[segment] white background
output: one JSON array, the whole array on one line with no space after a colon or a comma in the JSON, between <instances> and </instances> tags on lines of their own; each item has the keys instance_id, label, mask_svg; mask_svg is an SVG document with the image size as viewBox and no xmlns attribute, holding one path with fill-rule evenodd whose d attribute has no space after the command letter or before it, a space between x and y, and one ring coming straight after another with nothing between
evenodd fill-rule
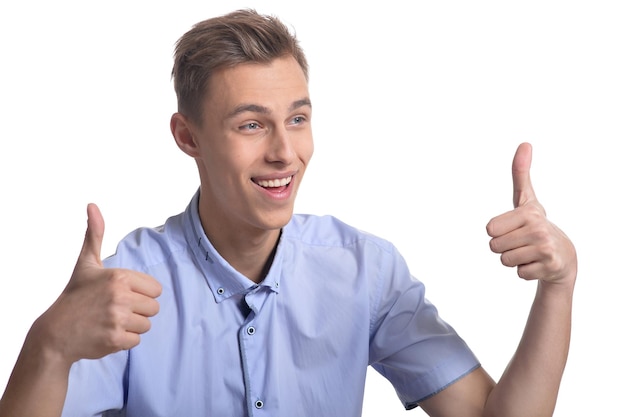
<instances>
[{"instance_id":1,"label":"white background","mask_svg":"<svg viewBox=\"0 0 626 417\"><path fill-rule=\"evenodd\" d=\"M30 323L57 297L69 277L84 236L87 202L98 202L108 224L102 255L111 255L118 240L137 226L154 226L184 209L199 183L194 162L177 149L167 127L176 103L170 78L174 42L195 22L245 6L274 14L295 28L310 62L316 152L299 196L297 211L333 215L394 242L405 256L415 275L427 283L427 295L470 344L491 374L497 379L517 345L533 295L534 284L521 281L489 251L485 225L490 218L511 208L510 161L519 142L528 141L534 145L533 179L537 193L552 219L572 238L578 249L580 270L576 293L572 345L555 416L613 416L621 413L626 366L624 358L623 260L625 245L623 144L626 137L626 9L621 1L531 1L365 2L232 1L95 2L41 1L3 2L0 8L0 118L1 244L0 305L0 389L4 387ZM364 416L406 416L390 385L373 372L367 384Z\"/></svg>"}]
</instances>

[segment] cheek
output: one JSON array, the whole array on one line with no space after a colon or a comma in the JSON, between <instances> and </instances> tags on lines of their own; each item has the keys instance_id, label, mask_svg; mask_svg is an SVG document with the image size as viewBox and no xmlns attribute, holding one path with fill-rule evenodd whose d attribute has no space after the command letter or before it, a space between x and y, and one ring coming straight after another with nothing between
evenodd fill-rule
<instances>
[{"instance_id":1,"label":"cheek","mask_svg":"<svg viewBox=\"0 0 626 417\"><path fill-rule=\"evenodd\" d=\"M314 143L312 139L313 138L309 138L300 142L300 145L298 149L299 158L304 162L305 166L309 162L313 155L314 151Z\"/></svg>"},{"instance_id":2,"label":"cheek","mask_svg":"<svg viewBox=\"0 0 626 417\"><path fill-rule=\"evenodd\" d=\"M224 176L230 176L240 172L248 165L250 160L252 157L250 147L240 146L231 146L227 147L213 148L208 150L205 155L206 160L208 160L212 166L212 170L220 173Z\"/></svg>"}]
</instances>

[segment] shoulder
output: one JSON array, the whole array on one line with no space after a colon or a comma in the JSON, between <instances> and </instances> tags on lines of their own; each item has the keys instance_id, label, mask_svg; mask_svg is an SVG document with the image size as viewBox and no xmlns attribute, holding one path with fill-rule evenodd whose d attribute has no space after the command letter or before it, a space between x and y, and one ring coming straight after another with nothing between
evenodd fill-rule
<instances>
[{"instance_id":1,"label":"shoulder","mask_svg":"<svg viewBox=\"0 0 626 417\"><path fill-rule=\"evenodd\" d=\"M150 267L164 262L176 253L186 250L186 243L182 218L182 214L170 217L163 225L155 227L140 227L127 234L118 244L115 253L104 260L103 262L106 267L120 267L140 270L144 270Z\"/></svg>"},{"instance_id":2,"label":"shoulder","mask_svg":"<svg viewBox=\"0 0 626 417\"><path fill-rule=\"evenodd\" d=\"M289 223L283 230L283 239L297 241L305 245L317 246L340 247L344 248L366 246L374 246L386 252L390 252L394 251L393 245L387 240L352 226L333 216L328 215L295 214Z\"/></svg>"}]
</instances>

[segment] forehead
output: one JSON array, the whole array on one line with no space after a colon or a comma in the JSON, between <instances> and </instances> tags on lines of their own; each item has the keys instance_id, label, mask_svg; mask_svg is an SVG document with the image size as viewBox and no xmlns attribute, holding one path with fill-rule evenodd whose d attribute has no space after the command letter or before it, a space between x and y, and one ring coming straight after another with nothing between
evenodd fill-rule
<instances>
[{"instance_id":1,"label":"forehead","mask_svg":"<svg viewBox=\"0 0 626 417\"><path fill-rule=\"evenodd\" d=\"M269 63L247 63L221 69L213 74L209 82L205 99L206 111L226 113L231 109L247 104L254 104L276 110L284 110L296 100L301 100L309 96L307 79L301 67L293 57L289 56L275 59Z\"/></svg>"}]
</instances>

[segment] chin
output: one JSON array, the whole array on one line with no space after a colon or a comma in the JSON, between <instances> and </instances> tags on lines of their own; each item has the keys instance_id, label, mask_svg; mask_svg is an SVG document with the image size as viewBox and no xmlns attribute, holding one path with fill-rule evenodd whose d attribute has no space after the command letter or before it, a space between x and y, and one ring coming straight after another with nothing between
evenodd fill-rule
<instances>
[{"instance_id":1,"label":"chin","mask_svg":"<svg viewBox=\"0 0 626 417\"><path fill-rule=\"evenodd\" d=\"M288 211L290 212L284 213L274 213L274 215L270 216L264 220L266 230L279 230L288 224L291 219L293 214L293 210Z\"/></svg>"}]
</instances>

